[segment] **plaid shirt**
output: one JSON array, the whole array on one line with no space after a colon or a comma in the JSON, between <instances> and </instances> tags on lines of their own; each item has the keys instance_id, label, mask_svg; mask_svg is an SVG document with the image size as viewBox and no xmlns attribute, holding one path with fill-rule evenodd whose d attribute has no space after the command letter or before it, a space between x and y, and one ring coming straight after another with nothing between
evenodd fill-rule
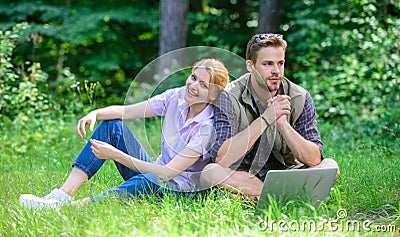
<instances>
[{"instance_id":1,"label":"plaid shirt","mask_svg":"<svg viewBox=\"0 0 400 237\"><path fill-rule=\"evenodd\" d=\"M304 138L316 144L319 148L322 157L323 153L323 144L321 140L320 134L317 128L316 113L316 108L313 101L311 96L307 90L306 95L306 97L303 111L299 118L296 122L294 126L294 129Z\"/></svg>"},{"instance_id":2,"label":"plaid shirt","mask_svg":"<svg viewBox=\"0 0 400 237\"><path fill-rule=\"evenodd\" d=\"M215 139L216 139L214 144L210 151L205 155L206 158L210 158L212 162L215 162L216 156L219 149L222 145L224 141L237 133L238 127L237 118L231 101L227 92L224 90L219 93L219 95L215 101L213 101L214 109L214 126L216 134Z\"/></svg>"},{"instance_id":3,"label":"plaid shirt","mask_svg":"<svg viewBox=\"0 0 400 237\"><path fill-rule=\"evenodd\" d=\"M320 137L320 134L317 128L316 115L316 109L309 92L306 92L306 97L303 110L299 118L295 123L294 128L301 136L310 141L316 144L319 148L322 157L323 148L323 144ZM288 168L277 160L272 152L271 152L268 159L266 164L258 169L256 169L257 173L253 174L261 180L264 180L267 173L270 170L286 169ZM251 168L255 158L258 154L258 150L266 146L267 144L261 145L262 141L262 135L256 142L251 151L245 156L237 170L247 171L248 172L252 170Z\"/></svg>"},{"instance_id":4,"label":"plaid shirt","mask_svg":"<svg viewBox=\"0 0 400 237\"><path fill-rule=\"evenodd\" d=\"M213 162L215 162L215 157L224 140L236 134L238 125L236 119L236 115L231 107L231 102L225 91L221 98L220 98L215 101L216 104L214 112L214 125L216 130L217 138L213 148L209 153ZM307 90L303 110L300 116L294 125L294 129L304 138L316 144L319 148L322 158L323 150L323 144L321 140L320 134L317 128L316 115L316 109L310 94ZM249 171L255 157L258 149L260 149L260 137L253 146L252 150L248 152L236 170L242 170ZM287 168L276 159L272 153L271 153L267 163L256 175L259 179L264 180L266 173L272 169L283 169ZM226 114L222 112L226 110Z\"/></svg>"}]
</instances>

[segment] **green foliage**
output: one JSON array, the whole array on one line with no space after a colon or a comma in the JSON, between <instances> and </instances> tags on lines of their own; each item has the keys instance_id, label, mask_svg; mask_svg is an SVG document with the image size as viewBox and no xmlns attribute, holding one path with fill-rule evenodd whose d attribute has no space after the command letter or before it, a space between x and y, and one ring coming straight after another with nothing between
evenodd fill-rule
<instances>
[{"instance_id":1,"label":"green foliage","mask_svg":"<svg viewBox=\"0 0 400 237\"><path fill-rule=\"evenodd\" d=\"M85 80L102 85L97 92L97 101L101 106L116 103L122 103L126 92L135 74L150 61L156 57L158 52L158 37L159 15L157 7L150 7L151 2L131 1L103 1L94 3L89 1L66 3L62 2L46 1L33 2L20 0L7 3L0 3L0 29L7 29L22 19L29 19L30 29L25 32L25 38L29 39L31 35L37 35L42 39L32 48L29 41L21 41L13 59L16 65L22 64L24 55L31 56L33 61L40 61L43 69L49 74L49 90L56 92L54 98L65 110L69 105L64 106L64 101L71 101L69 89L59 87L70 85L63 82L65 78L64 69L75 75L75 80L83 85ZM89 105L85 100L84 105ZM77 97L73 94L73 99Z\"/></svg>"},{"instance_id":2,"label":"green foliage","mask_svg":"<svg viewBox=\"0 0 400 237\"><path fill-rule=\"evenodd\" d=\"M11 61L13 52L22 31L27 29L30 26L26 23L21 23L14 26L11 31L0 31L0 91L1 95L0 108L1 112L0 117L0 125L2 122L9 123L16 119L27 120L28 116L33 116L44 115L49 109L48 94L41 92L39 86L47 80L47 74L41 71L40 64L35 62L31 63L27 62L23 64L29 66L26 71L23 67L17 69Z\"/></svg>"},{"instance_id":3,"label":"green foliage","mask_svg":"<svg viewBox=\"0 0 400 237\"><path fill-rule=\"evenodd\" d=\"M253 34L256 27L258 7L258 1L236 1L214 0L210 0L206 1L202 1L201 11L192 10L189 14L188 21L188 46L212 46L228 50L245 58L245 48L250 36Z\"/></svg>"},{"instance_id":4,"label":"green foliage","mask_svg":"<svg viewBox=\"0 0 400 237\"><path fill-rule=\"evenodd\" d=\"M77 82L83 85L85 80L103 86L96 89L96 102L98 106L121 103L135 75L147 64L158 56L159 18L158 1L98 1L94 3L89 1L64 3L44 0L37 2L19 0L7 3L0 3L0 29L7 29L22 19L27 19L31 27L25 33L26 41L21 40L14 54L14 61L17 66L24 62L24 55L32 56L32 60L41 62L42 67L49 76L49 89L52 93L52 99L60 105L60 110L71 110L70 102L80 98L69 87ZM251 34L254 28L248 27L247 22L257 20L251 12L257 10L257 5L241 1L228 3L220 0L192 2L193 12L190 12L188 20L188 45L216 46L244 55L242 44L248 37L246 33ZM36 43L33 48L29 40L33 34L40 37L41 41ZM92 106L85 97L83 104L87 106ZM74 83L67 74L72 74L76 78ZM143 82L138 82L139 90Z\"/></svg>"},{"instance_id":5,"label":"green foliage","mask_svg":"<svg viewBox=\"0 0 400 237\"><path fill-rule=\"evenodd\" d=\"M86 112L92 108L113 104L121 104L129 88L134 89L137 99L147 98L154 89L150 83L141 81L131 82L136 74L146 65L158 56L159 1L123 1L55 1L45 0L37 2L17 0L0 3L0 29L7 31L18 22L25 20L29 22L30 28L23 30L24 37L19 37L18 47L13 49L13 55L7 62L13 64L15 74L29 66L48 77L47 84L35 85L39 93L48 93L50 97L42 99L55 104L55 111L62 114L69 112L76 114ZM398 1L354 0L336 1L290 0L283 5L282 31L289 43L286 75L310 90L317 107L319 119L357 130L361 133L395 136L399 134L399 96L400 46L398 41L400 25L399 19L400 7ZM257 25L259 2L255 0L237 1L208 0L204 1L190 1L190 10L188 20L188 46L213 46L225 49L243 56L247 41ZM31 62L27 67L26 60Z\"/></svg>"},{"instance_id":6,"label":"green foliage","mask_svg":"<svg viewBox=\"0 0 400 237\"><path fill-rule=\"evenodd\" d=\"M400 35L400 21L397 16L400 12L400 6L394 2L367 0L348 0L344 1L304 1L294 4L293 9L288 15L290 19L288 34L289 48L288 58L295 62L292 68L294 78L298 78L304 87L310 90L317 106L320 119L340 124L352 124L347 128L372 134L400 135L399 114L400 105L396 102L400 99L399 73L400 57L400 45L398 39Z\"/></svg>"}]
</instances>

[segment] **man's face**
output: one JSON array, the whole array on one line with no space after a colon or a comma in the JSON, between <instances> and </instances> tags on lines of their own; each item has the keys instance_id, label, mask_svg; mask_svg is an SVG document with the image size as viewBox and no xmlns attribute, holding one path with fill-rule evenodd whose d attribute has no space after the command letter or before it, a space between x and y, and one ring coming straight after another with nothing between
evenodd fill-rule
<instances>
[{"instance_id":1,"label":"man's face","mask_svg":"<svg viewBox=\"0 0 400 237\"><path fill-rule=\"evenodd\" d=\"M255 78L259 86L264 89L268 90L274 95L279 88L284 74L285 52L283 48L279 47L265 47L260 50L257 55L257 60L254 65L250 60L247 60L247 65L249 70Z\"/></svg>"}]
</instances>

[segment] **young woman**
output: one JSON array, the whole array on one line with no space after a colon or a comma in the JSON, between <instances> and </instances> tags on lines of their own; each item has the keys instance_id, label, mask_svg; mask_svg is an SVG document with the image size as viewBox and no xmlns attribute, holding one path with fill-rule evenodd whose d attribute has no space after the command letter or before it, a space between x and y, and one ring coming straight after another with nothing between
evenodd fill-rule
<instances>
[{"instance_id":1,"label":"young woman","mask_svg":"<svg viewBox=\"0 0 400 237\"><path fill-rule=\"evenodd\" d=\"M210 161L202 156L212 147L214 131L213 122L213 108L210 104L227 84L229 80L228 71L220 61L213 59L202 59L194 65L191 73L186 82L186 86L169 90L148 100L131 105L119 106L110 106L102 109L94 110L79 120L76 128L81 139L86 137L85 125L89 124L92 132L97 119L103 120L95 130L90 140L73 163L73 168L63 185L42 198L29 194L22 194L19 199L19 204L28 208L55 208L73 200L75 194L85 182L93 176L101 167L106 160L114 160L118 170L125 181L120 185L107 191L73 203L85 203L90 201L94 202L113 195L121 197L135 197L152 193L177 192L192 192L200 189L199 182L200 172ZM161 153L156 162L152 162L145 150L121 120L126 119L144 118L153 116L164 116L161 146Z\"/></svg>"}]
</instances>

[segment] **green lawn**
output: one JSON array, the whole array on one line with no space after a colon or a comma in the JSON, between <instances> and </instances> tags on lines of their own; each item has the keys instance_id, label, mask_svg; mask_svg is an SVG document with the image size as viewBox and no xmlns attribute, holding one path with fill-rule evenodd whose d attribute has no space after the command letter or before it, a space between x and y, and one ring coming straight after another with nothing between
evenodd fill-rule
<instances>
[{"instance_id":1,"label":"green lawn","mask_svg":"<svg viewBox=\"0 0 400 237\"><path fill-rule=\"evenodd\" d=\"M255 213L255 202L251 200L235 199L212 192L207 196L191 198L168 196L163 199L148 197L141 200L132 200L126 201L112 200L94 205L89 205L81 208L66 206L56 210L27 210L18 206L18 197L23 193L32 193L40 196L45 195L63 182L71 168L70 165L85 143L75 133L75 119L61 121L43 120L28 120L25 125L15 125L0 129L1 149L0 203L1 209L0 236L183 236L242 236L279 235L286 231L297 237L299 231L305 234L300 224L316 224L317 228L311 231L315 235L321 236L331 231L333 235L377 234L374 230L386 230L385 234L397 236L400 226L400 171L398 167L400 160L399 138L358 136L344 133L342 129L322 124L320 128L325 145L325 157L332 157L339 163L341 174L327 204L316 208L305 202L298 201L272 205L261 215ZM103 169L78 192L76 200L110 188L122 182L112 162L107 162ZM147 129L146 137L137 128L134 133L149 139L151 145L157 153L159 136L156 132L160 123L146 123ZM360 230L355 229L354 223L361 223ZM338 215L343 215L339 222L332 226L338 219Z\"/></svg>"}]
</instances>

